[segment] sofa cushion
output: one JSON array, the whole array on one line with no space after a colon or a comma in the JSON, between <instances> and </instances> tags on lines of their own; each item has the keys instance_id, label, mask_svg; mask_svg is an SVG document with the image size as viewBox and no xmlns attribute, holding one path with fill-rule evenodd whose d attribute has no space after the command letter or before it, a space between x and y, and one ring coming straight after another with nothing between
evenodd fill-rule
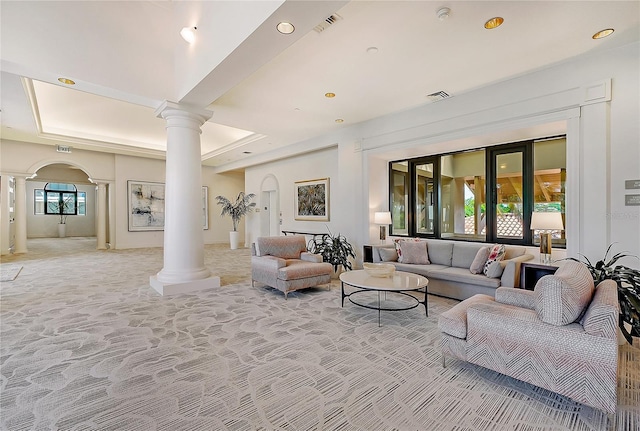
<instances>
[{"instance_id":1,"label":"sofa cushion","mask_svg":"<svg viewBox=\"0 0 640 431\"><path fill-rule=\"evenodd\" d=\"M608 338L613 338L617 337L618 327L619 304L617 294L617 285L615 281L608 279L599 283L595 290L594 296L584 315L582 324L586 333L597 336Z\"/></svg>"},{"instance_id":2,"label":"sofa cushion","mask_svg":"<svg viewBox=\"0 0 640 431\"><path fill-rule=\"evenodd\" d=\"M428 254L426 241L400 241L401 258L400 263L416 264L430 264Z\"/></svg>"},{"instance_id":3,"label":"sofa cushion","mask_svg":"<svg viewBox=\"0 0 640 431\"><path fill-rule=\"evenodd\" d=\"M590 272L584 264L572 261L567 261L552 275L543 276L536 284L534 290L536 297L535 311L543 322L558 326L566 325L580 319L592 298L594 290L594 282Z\"/></svg>"},{"instance_id":4,"label":"sofa cushion","mask_svg":"<svg viewBox=\"0 0 640 431\"><path fill-rule=\"evenodd\" d=\"M327 275L331 275L333 270L332 265L328 263L315 263L298 260L287 260L287 266L278 269L278 280L293 280L307 278L315 276Z\"/></svg>"},{"instance_id":5,"label":"sofa cushion","mask_svg":"<svg viewBox=\"0 0 640 431\"><path fill-rule=\"evenodd\" d=\"M488 258L490 251L490 247L481 247L476 253L476 255L471 264L469 268L472 274L478 274L483 273L484 266Z\"/></svg>"},{"instance_id":6,"label":"sofa cushion","mask_svg":"<svg viewBox=\"0 0 640 431\"><path fill-rule=\"evenodd\" d=\"M492 263L496 261L500 261L504 258L505 254L505 245L497 244L492 246L490 250L489 256L485 264L483 271L485 275L487 275L489 266Z\"/></svg>"},{"instance_id":7,"label":"sofa cushion","mask_svg":"<svg viewBox=\"0 0 640 431\"><path fill-rule=\"evenodd\" d=\"M452 242L443 241L439 240L427 240L429 253L429 259L432 264L437 264L442 265L451 266L452 262L453 244Z\"/></svg>"},{"instance_id":8,"label":"sofa cushion","mask_svg":"<svg viewBox=\"0 0 640 431\"><path fill-rule=\"evenodd\" d=\"M392 263L396 268L397 271L402 271L425 276L430 279L433 273L434 274L441 270L451 268L443 265L430 264L426 265L410 264L406 264L395 262Z\"/></svg>"},{"instance_id":9,"label":"sofa cushion","mask_svg":"<svg viewBox=\"0 0 640 431\"><path fill-rule=\"evenodd\" d=\"M457 242L453 244L452 259L452 266L456 267L465 268L470 268L471 265L476 256L479 249L483 248L482 244L472 243Z\"/></svg>"},{"instance_id":10,"label":"sofa cushion","mask_svg":"<svg viewBox=\"0 0 640 431\"><path fill-rule=\"evenodd\" d=\"M491 278L487 277L482 274L474 275L476 274L471 274L467 268L445 267L446 268L436 271L429 271L427 277L431 279L439 279L453 282L477 285L487 287L496 288L500 286L501 282L500 278Z\"/></svg>"},{"instance_id":11,"label":"sofa cushion","mask_svg":"<svg viewBox=\"0 0 640 431\"><path fill-rule=\"evenodd\" d=\"M380 260L384 262L394 262L398 260L398 255L396 250L395 249L387 248L381 248L377 251L379 252Z\"/></svg>"}]
</instances>

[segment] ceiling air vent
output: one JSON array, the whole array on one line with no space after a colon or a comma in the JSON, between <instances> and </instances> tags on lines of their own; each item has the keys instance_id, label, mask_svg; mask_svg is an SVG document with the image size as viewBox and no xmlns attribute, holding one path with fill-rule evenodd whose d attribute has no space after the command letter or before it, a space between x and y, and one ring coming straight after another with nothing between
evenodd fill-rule
<instances>
[{"instance_id":1,"label":"ceiling air vent","mask_svg":"<svg viewBox=\"0 0 640 431\"><path fill-rule=\"evenodd\" d=\"M321 33L332 25L336 23L337 21L342 20L342 17L336 13L335 13L324 19L321 23L315 26L314 29L317 33Z\"/></svg>"},{"instance_id":2,"label":"ceiling air vent","mask_svg":"<svg viewBox=\"0 0 640 431\"><path fill-rule=\"evenodd\" d=\"M451 97L449 94L444 91L439 91L434 93L427 95L427 98L432 101L437 101L445 99Z\"/></svg>"}]
</instances>

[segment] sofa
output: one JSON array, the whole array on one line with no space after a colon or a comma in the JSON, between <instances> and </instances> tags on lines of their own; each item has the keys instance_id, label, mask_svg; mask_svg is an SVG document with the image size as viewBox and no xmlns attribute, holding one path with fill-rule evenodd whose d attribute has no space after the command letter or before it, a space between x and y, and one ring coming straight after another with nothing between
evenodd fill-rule
<instances>
[{"instance_id":1,"label":"sofa","mask_svg":"<svg viewBox=\"0 0 640 431\"><path fill-rule=\"evenodd\" d=\"M286 300L289 292L325 284L330 284L333 271L332 265L323 261L320 255L307 252L305 236L295 235L294 236L258 237L252 247L251 268L252 286L257 282L273 287L283 292Z\"/></svg>"},{"instance_id":2,"label":"sofa","mask_svg":"<svg viewBox=\"0 0 640 431\"><path fill-rule=\"evenodd\" d=\"M591 274L584 264L566 260L554 274L542 277L536 284L534 291L501 287L496 290L495 296L476 295L458 304L440 316L438 324L442 336L440 345L445 365L445 356L457 358L495 371L565 396L612 415L616 409L618 346L617 340L619 307L616 281L604 280L595 287Z\"/></svg>"},{"instance_id":3,"label":"sofa","mask_svg":"<svg viewBox=\"0 0 640 431\"><path fill-rule=\"evenodd\" d=\"M520 263L532 259L533 255L526 253L526 248L521 246L505 246L502 258L491 267L491 271L486 276L484 272L474 274L470 270L479 255L480 249L491 248L492 244L430 239L417 240L413 239L396 240L393 244L376 245L372 247L373 262L383 262L392 263L397 270L419 274L429 278L428 293L460 300L466 299L477 294L484 294L493 296L497 288L502 286L511 287L518 287L520 276ZM412 242L420 242L425 245L425 252L428 258L429 264L399 262L397 253L400 246L408 245Z\"/></svg>"}]
</instances>

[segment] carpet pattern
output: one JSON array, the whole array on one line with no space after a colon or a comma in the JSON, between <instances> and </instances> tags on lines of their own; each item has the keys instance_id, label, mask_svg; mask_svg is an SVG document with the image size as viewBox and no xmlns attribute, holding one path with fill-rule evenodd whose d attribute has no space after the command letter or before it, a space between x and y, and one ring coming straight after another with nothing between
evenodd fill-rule
<instances>
[{"instance_id":1,"label":"carpet pattern","mask_svg":"<svg viewBox=\"0 0 640 431\"><path fill-rule=\"evenodd\" d=\"M191 294L161 297L148 286L148 277L162 269L162 249L96 251L94 238L29 239L29 254L5 257L2 262L23 265L19 279L1 284L0 327L0 425L3 430L489 430L573 430L596 431L607 429L606 414L539 388L464 362L448 359L446 369L441 366L437 317L457 301L430 296L428 318L421 306L410 311L382 314L382 327L378 327L377 313L348 303L341 307L339 284L334 281L330 289L318 288L290 293L287 302L281 292L267 287L251 287L249 249L229 250L223 246L206 246L205 262L221 280L223 287ZM621 348L616 430L637 430L640 423L640 349L629 347Z\"/></svg>"},{"instance_id":2,"label":"carpet pattern","mask_svg":"<svg viewBox=\"0 0 640 431\"><path fill-rule=\"evenodd\" d=\"M8 264L0 264L0 282L6 282L13 281L19 274L22 268L22 265Z\"/></svg>"}]
</instances>

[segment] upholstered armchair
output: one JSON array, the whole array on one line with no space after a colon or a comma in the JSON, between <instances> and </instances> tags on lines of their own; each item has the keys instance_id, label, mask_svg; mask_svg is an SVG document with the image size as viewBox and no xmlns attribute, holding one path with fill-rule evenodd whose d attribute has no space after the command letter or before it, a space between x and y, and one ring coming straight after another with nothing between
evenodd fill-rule
<instances>
[{"instance_id":1,"label":"upholstered armchair","mask_svg":"<svg viewBox=\"0 0 640 431\"><path fill-rule=\"evenodd\" d=\"M323 262L320 255L307 252L305 237L298 235L293 236L259 237L253 246L251 263L252 285L257 282L273 287L283 292L286 300L288 292L330 283L332 271L331 264Z\"/></svg>"},{"instance_id":2,"label":"upholstered armchair","mask_svg":"<svg viewBox=\"0 0 640 431\"><path fill-rule=\"evenodd\" d=\"M442 333L441 346L444 366L445 355L467 361L549 390L612 415L616 409L618 349L617 337L619 308L616 283L611 280L602 281L595 289L592 277L586 266L579 262L567 261L554 274L541 277L533 291L501 287L496 290L495 298L485 295L476 295L460 303L441 315L438 325Z\"/></svg>"}]
</instances>

